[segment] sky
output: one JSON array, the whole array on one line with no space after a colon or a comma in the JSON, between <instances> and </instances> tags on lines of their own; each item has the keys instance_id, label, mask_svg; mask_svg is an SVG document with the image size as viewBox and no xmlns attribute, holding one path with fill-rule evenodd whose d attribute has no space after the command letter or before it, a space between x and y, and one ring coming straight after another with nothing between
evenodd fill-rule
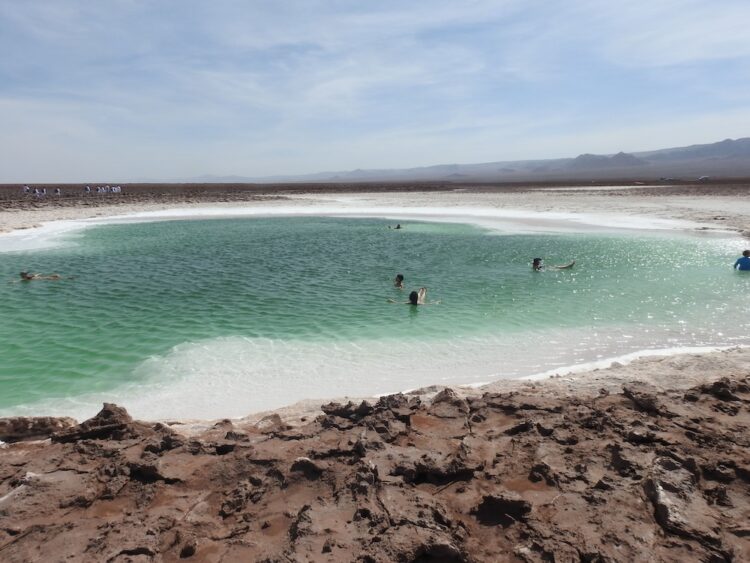
<instances>
[{"instance_id":1,"label":"sky","mask_svg":"<svg viewBox=\"0 0 750 563\"><path fill-rule=\"evenodd\" d=\"M258 177L332 171L563 157L657 149L750 136L750 3L746 0L432 0L428 1L280 0L104 0L0 0L0 182L58 182L181 179L205 175Z\"/></svg>"}]
</instances>

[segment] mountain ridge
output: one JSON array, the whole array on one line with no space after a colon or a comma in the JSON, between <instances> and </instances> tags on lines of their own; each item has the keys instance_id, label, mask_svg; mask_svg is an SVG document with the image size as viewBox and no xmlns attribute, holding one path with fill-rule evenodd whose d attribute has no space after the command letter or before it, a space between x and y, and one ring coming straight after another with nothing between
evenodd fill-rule
<instances>
[{"instance_id":1,"label":"mountain ridge","mask_svg":"<svg viewBox=\"0 0 750 563\"><path fill-rule=\"evenodd\" d=\"M565 180L582 180L622 178L645 179L662 177L706 176L735 177L750 176L750 136L736 139L726 139L718 142L627 153L622 151L614 154L596 154L586 153L570 158L511 160L464 164L452 163L394 169L359 169L340 171L328 171L305 174L249 177L235 175L227 176L208 175L174 181L191 182L236 183L240 182L257 183L291 182L446 181L526 181L560 179Z\"/></svg>"}]
</instances>

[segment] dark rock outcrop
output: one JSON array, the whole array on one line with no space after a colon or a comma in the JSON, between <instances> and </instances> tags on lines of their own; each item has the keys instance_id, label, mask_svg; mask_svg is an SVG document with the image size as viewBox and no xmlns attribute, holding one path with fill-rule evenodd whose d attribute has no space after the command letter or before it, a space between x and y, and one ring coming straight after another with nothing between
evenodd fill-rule
<instances>
[{"instance_id":1,"label":"dark rock outcrop","mask_svg":"<svg viewBox=\"0 0 750 563\"><path fill-rule=\"evenodd\" d=\"M8 417L6 418L0 418L0 441L9 442L15 442L25 440L36 440L48 438L53 434L69 429L76 425L77 421L68 417Z\"/></svg>"},{"instance_id":2,"label":"dark rock outcrop","mask_svg":"<svg viewBox=\"0 0 750 563\"><path fill-rule=\"evenodd\" d=\"M53 435L52 441L61 443L78 441L88 439L98 439L120 440L139 437L147 427L141 424L134 422L125 409L114 404L104 403L102 410L92 418L78 425Z\"/></svg>"}]
</instances>

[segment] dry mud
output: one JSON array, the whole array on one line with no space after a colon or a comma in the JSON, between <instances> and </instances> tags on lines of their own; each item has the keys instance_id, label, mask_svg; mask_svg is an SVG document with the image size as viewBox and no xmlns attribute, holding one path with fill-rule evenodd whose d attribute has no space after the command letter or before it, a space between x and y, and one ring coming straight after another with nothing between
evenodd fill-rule
<instances>
[{"instance_id":1,"label":"dry mud","mask_svg":"<svg viewBox=\"0 0 750 563\"><path fill-rule=\"evenodd\" d=\"M4 561L318 561L406 562L593 561L748 561L750 548L750 376L736 375L686 389L663 390L641 381L624 384L618 391L554 396L529 390L462 397L447 388L426 402L418 396L392 395L371 403L326 404L318 417L291 428L276 414L253 424L223 420L196 437L181 435L167 425L133 421L122 408L109 404L94 418L79 425L68 419L5 419L0 425L3 440L19 440L0 449L0 559Z\"/></svg>"}]
</instances>

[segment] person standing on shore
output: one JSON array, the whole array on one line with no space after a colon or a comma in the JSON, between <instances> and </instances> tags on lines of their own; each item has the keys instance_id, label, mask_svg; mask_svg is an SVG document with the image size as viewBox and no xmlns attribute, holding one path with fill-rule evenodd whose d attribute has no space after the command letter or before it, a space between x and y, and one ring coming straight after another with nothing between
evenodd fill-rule
<instances>
[{"instance_id":1,"label":"person standing on shore","mask_svg":"<svg viewBox=\"0 0 750 563\"><path fill-rule=\"evenodd\" d=\"M741 257L737 259L733 266L733 269L741 271L750 271L750 250L744 250Z\"/></svg>"}]
</instances>

